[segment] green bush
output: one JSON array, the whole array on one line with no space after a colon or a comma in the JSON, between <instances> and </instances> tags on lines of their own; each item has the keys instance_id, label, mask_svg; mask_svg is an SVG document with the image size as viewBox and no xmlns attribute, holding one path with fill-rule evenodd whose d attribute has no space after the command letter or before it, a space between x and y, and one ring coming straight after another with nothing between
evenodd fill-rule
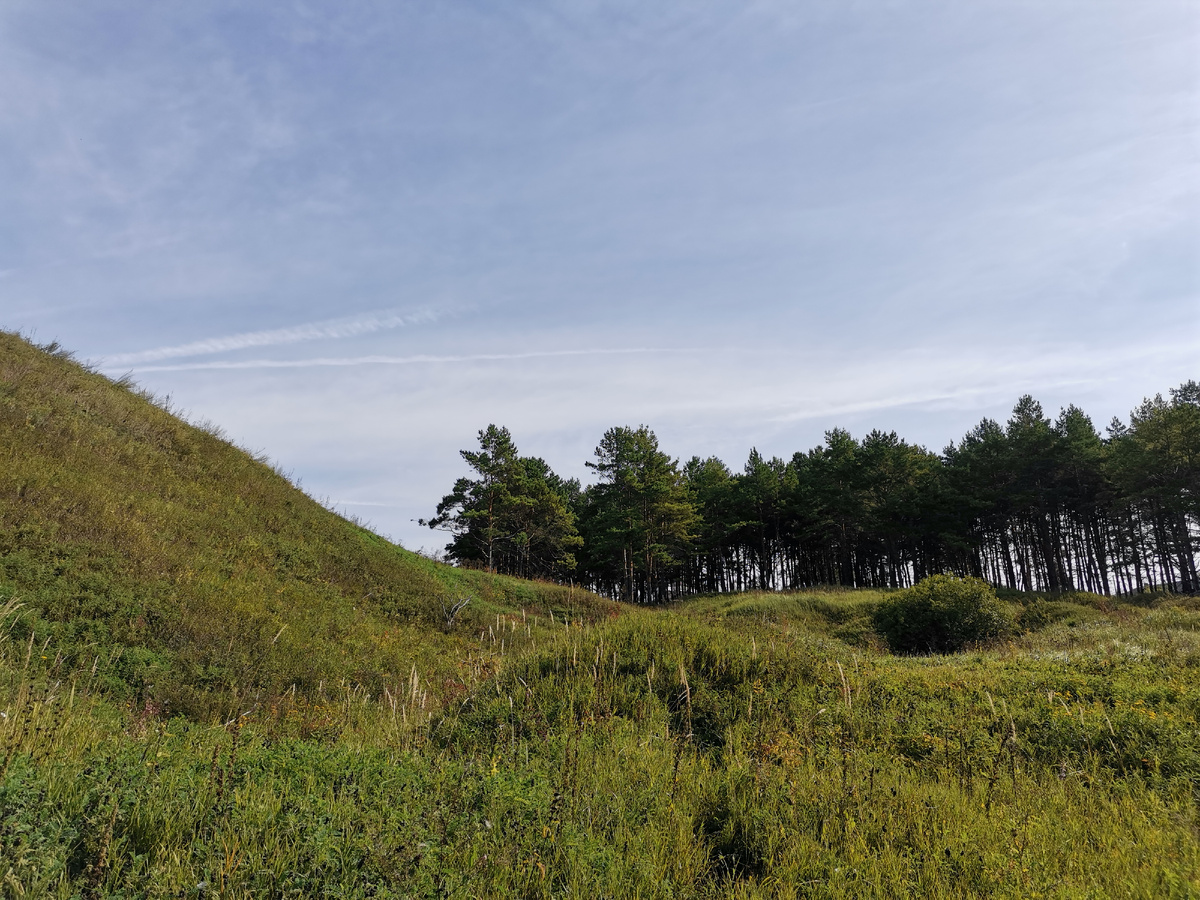
<instances>
[{"instance_id":1,"label":"green bush","mask_svg":"<svg viewBox=\"0 0 1200 900\"><path fill-rule=\"evenodd\" d=\"M991 586L980 579L939 575L929 577L883 601L873 615L875 630L886 640L893 653L950 653L991 642L1010 634L1013 625Z\"/></svg>"}]
</instances>

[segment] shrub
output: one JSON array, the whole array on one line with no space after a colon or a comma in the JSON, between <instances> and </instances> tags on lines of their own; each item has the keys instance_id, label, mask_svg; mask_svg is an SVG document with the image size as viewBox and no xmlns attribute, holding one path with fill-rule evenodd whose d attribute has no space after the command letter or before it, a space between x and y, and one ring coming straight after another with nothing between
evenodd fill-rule
<instances>
[{"instance_id":1,"label":"shrub","mask_svg":"<svg viewBox=\"0 0 1200 900\"><path fill-rule=\"evenodd\" d=\"M978 578L959 578L947 575L935 575L927 578L887 599L877 607L873 617L876 630L886 640L893 653L941 653L958 652L970 646L984 644L1008 635L1012 628L1011 621L990 585Z\"/></svg>"}]
</instances>

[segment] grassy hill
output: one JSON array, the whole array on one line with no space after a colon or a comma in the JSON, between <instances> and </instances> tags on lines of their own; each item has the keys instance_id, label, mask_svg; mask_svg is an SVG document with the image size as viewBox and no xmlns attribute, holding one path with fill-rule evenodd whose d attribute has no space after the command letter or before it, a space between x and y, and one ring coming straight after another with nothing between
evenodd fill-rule
<instances>
[{"instance_id":1,"label":"grassy hill","mask_svg":"<svg viewBox=\"0 0 1200 900\"><path fill-rule=\"evenodd\" d=\"M0 334L0 897L435 897L1188 898L1200 896L1200 600L1143 596L1136 605L1091 595L1003 597L1018 629L1010 639L960 655L891 655L871 625L885 592L836 590L706 597L660 609L631 609L567 589L449 568L405 552L320 507L271 469L209 431L184 424L140 394L11 335ZM468 595L472 602L450 623L444 605Z\"/></svg>"},{"instance_id":2,"label":"grassy hill","mask_svg":"<svg viewBox=\"0 0 1200 900\"><path fill-rule=\"evenodd\" d=\"M320 506L266 463L227 442L216 429L188 425L131 385L93 373L56 348L40 349L12 334L0 332L0 607L8 600L22 605L8 626L8 638L48 656L48 675L64 679L103 670L107 693L203 719L288 690L308 696L326 684L346 681L376 695L410 681L413 665L437 690L456 673L451 663L466 639L499 614L607 614L613 606L581 592L443 567L397 547ZM443 612L461 598L472 599L449 630Z\"/></svg>"}]
</instances>

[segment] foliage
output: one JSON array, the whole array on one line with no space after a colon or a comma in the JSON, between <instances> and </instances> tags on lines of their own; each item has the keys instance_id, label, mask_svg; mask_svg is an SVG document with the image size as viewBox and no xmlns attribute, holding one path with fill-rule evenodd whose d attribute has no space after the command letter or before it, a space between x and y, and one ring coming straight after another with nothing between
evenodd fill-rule
<instances>
[{"instance_id":1,"label":"foliage","mask_svg":"<svg viewBox=\"0 0 1200 900\"><path fill-rule=\"evenodd\" d=\"M588 564L598 587L603 585L605 592L629 602L661 602L668 598L670 578L685 558L696 514L684 480L675 461L659 450L656 435L643 425L636 430L626 427L610 428L595 450L596 461L587 463L597 474L600 481L585 492L581 499L581 524L588 555Z\"/></svg>"},{"instance_id":2,"label":"foliage","mask_svg":"<svg viewBox=\"0 0 1200 900\"><path fill-rule=\"evenodd\" d=\"M841 428L826 432L824 445L782 460L752 450L741 472L734 472L719 459L693 457L681 468L660 449L649 427L609 429L589 464L599 481L581 492L575 483L564 495L575 510L584 542L577 555L580 582L602 594L642 603L720 591L796 589L823 585L904 588L938 572L980 578L1009 589L1132 595L1166 590L1190 593L1200 590L1200 386L1189 381L1171 392L1170 402L1156 396L1133 411L1128 427L1116 420L1103 440L1083 410L1068 405L1053 422L1031 396L1021 397L1004 425L987 418L939 455L905 442L893 432L871 431L860 441Z\"/></svg>"},{"instance_id":3,"label":"foliage","mask_svg":"<svg viewBox=\"0 0 1200 900\"><path fill-rule=\"evenodd\" d=\"M459 562L481 564L489 571L524 577L564 578L576 567L573 551L583 544L575 528L575 517L568 504L573 486L563 481L539 458L520 458L508 430L491 425L479 432L480 452L460 451L463 458L477 474L477 479L461 478L437 506L437 516L420 524L448 530L455 536L447 551L450 558Z\"/></svg>"},{"instance_id":4,"label":"foliage","mask_svg":"<svg viewBox=\"0 0 1200 900\"><path fill-rule=\"evenodd\" d=\"M905 653L938 653L957 652L969 647L986 644L1011 633L1011 623L991 586L979 579L937 575L923 579L915 585L890 596L879 605L874 614L874 625L893 651Z\"/></svg>"}]
</instances>

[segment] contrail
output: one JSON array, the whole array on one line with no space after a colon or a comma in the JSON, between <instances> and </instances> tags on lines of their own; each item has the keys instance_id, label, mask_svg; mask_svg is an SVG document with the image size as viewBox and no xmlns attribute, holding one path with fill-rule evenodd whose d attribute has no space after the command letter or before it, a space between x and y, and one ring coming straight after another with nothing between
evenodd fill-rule
<instances>
[{"instance_id":1,"label":"contrail","mask_svg":"<svg viewBox=\"0 0 1200 900\"><path fill-rule=\"evenodd\" d=\"M431 323L445 315L444 311L426 309L410 313L384 311L352 317L326 320L277 329L249 332L108 357L103 360L103 366L119 366L182 357L209 355L255 347L264 347L322 339L352 337L405 326Z\"/></svg>"},{"instance_id":2,"label":"contrail","mask_svg":"<svg viewBox=\"0 0 1200 900\"><path fill-rule=\"evenodd\" d=\"M375 355L352 357L334 357L291 360L257 360L219 361L143 366L136 367L139 372L231 369L332 367L345 367L365 365L401 365L434 364L491 361L510 361L536 358L655 353L685 353L708 352L701 348L664 348L641 347L637 348L586 349L457 355L429 355L397 356Z\"/></svg>"}]
</instances>

